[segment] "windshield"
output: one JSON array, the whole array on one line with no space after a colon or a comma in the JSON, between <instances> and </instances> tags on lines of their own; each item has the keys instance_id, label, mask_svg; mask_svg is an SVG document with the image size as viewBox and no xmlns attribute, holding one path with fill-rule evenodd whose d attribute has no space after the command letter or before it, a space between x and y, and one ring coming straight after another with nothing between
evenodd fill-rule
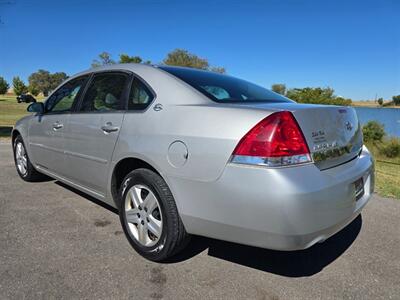
<instances>
[{"instance_id":1,"label":"windshield","mask_svg":"<svg viewBox=\"0 0 400 300\"><path fill-rule=\"evenodd\" d=\"M185 68L165 66L158 67L177 77L193 87L214 101L223 103L232 102L292 102L281 95L257 85L244 80L218 73L194 69L189 68Z\"/></svg>"}]
</instances>

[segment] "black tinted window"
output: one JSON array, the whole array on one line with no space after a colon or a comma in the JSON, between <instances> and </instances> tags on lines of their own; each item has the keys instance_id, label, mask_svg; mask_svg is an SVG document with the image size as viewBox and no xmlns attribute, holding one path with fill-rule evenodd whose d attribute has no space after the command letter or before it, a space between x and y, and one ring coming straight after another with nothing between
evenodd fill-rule
<instances>
[{"instance_id":1,"label":"black tinted window","mask_svg":"<svg viewBox=\"0 0 400 300\"><path fill-rule=\"evenodd\" d=\"M150 104L154 97L153 95L143 82L142 83L139 79L135 78L132 84L132 85L129 97L128 105L128 109L131 110L140 110L145 108Z\"/></svg>"},{"instance_id":2,"label":"black tinted window","mask_svg":"<svg viewBox=\"0 0 400 300\"><path fill-rule=\"evenodd\" d=\"M79 92L87 80L88 76L83 76L72 80L66 83L62 86L54 93L50 97L46 102L46 112L66 112L70 111L77 96Z\"/></svg>"},{"instance_id":3,"label":"black tinted window","mask_svg":"<svg viewBox=\"0 0 400 300\"><path fill-rule=\"evenodd\" d=\"M85 94L80 111L93 111L102 112L122 109L123 101L123 93L128 76L126 74L118 73L104 73L102 74L96 74L90 84Z\"/></svg>"},{"instance_id":4,"label":"black tinted window","mask_svg":"<svg viewBox=\"0 0 400 300\"><path fill-rule=\"evenodd\" d=\"M219 102L291 102L290 100L280 95L262 87L244 80L222 74L194 69L163 66L159 67L184 81L213 100Z\"/></svg>"}]
</instances>

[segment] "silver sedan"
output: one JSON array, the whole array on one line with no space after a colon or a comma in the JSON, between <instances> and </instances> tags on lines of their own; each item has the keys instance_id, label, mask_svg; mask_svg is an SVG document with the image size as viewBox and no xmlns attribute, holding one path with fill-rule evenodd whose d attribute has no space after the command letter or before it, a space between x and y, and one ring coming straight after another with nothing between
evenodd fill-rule
<instances>
[{"instance_id":1,"label":"silver sedan","mask_svg":"<svg viewBox=\"0 0 400 300\"><path fill-rule=\"evenodd\" d=\"M80 73L70 78L55 90L44 103L33 103L27 108L32 114L18 121L12 133L12 138L16 167L21 178L27 181L38 181L46 175L61 181L117 208L124 231L129 242L142 256L155 261L163 260L183 249L192 234L277 250L291 250L304 249L325 240L343 228L358 216L368 201L374 188L374 167L371 155L363 144L361 128L354 109L346 107L300 104L247 81L216 73L186 68L137 64L124 64L97 68Z\"/></svg>"}]
</instances>

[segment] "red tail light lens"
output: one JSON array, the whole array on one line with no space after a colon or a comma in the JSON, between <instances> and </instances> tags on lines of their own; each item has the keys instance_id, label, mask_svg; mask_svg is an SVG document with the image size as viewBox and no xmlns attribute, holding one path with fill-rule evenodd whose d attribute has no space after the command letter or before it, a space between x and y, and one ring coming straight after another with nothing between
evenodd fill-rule
<instances>
[{"instance_id":1,"label":"red tail light lens","mask_svg":"<svg viewBox=\"0 0 400 300\"><path fill-rule=\"evenodd\" d=\"M232 161L239 163L244 163L273 166L291 165L296 164L310 162L311 158L307 144L300 128L292 113L286 111L271 114L260 122L247 133L241 140L234 151Z\"/></svg>"}]
</instances>

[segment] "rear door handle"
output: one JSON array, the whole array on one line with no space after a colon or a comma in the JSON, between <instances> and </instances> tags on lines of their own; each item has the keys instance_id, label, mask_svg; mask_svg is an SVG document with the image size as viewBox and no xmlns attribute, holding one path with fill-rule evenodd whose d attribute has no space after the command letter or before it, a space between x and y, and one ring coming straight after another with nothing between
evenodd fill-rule
<instances>
[{"instance_id":1,"label":"rear door handle","mask_svg":"<svg viewBox=\"0 0 400 300\"><path fill-rule=\"evenodd\" d=\"M53 123L53 129L56 130L63 128L63 124L57 121L58 122Z\"/></svg>"},{"instance_id":2,"label":"rear door handle","mask_svg":"<svg viewBox=\"0 0 400 300\"><path fill-rule=\"evenodd\" d=\"M101 127L101 129L104 133L108 133L115 132L119 130L119 127L113 126L111 122L107 122L104 126Z\"/></svg>"}]
</instances>

